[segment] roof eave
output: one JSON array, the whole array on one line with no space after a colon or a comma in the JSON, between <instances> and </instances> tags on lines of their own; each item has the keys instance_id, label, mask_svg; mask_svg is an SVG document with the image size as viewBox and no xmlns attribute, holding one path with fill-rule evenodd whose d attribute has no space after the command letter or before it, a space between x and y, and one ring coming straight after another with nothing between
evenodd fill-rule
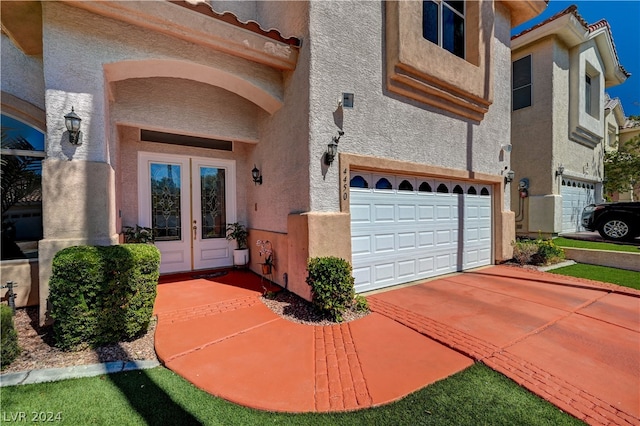
<instances>
[{"instance_id":1,"label":"roof eave","mask_svg":"<svg viewBox=\"0 0 640 426\"><path fill-rule=\"evenodd\" d=\"M512 28L517 26L537 16L547 8L548 1L544 0L501 0L501 3L511 10L511 24Z\"/></svg>"},{"instance_id":2,"label":"roof eave","mask_svg":"<svg viewBox=\"0 0 640 426\"><path fill-rule=\"evenodd\" d=\"M43 52L42 34L42 9L40 1L4 1L2 4L2 12L0 15L2 32L6 34L12 41L16 47L23 51L25 55L32 56L41 56Z\"/></svg>"},{"instance_id":3,"label":"roof eave","mask_svg":"<svg viewBox=\"0 0 640 426\"><path fill-rule=\"evenodd\" d=\"M518 36L512 38L511 44L512 50L519 49L535 42L549 36L558 37L569 48L573 47L588 40L589 33L575 16L571 14L565 14L541 26L537 27Z\"/></svg>"},{"instance_id":4,"label":"roof eave","mask_svg":"<svg viewBox=\"0 0 640 426\"><path fill-rule=\"evenodd\" d=\"M619 62L608 28L604 27L589 34L589 38L595 41L605 66L605 85L607 88L624 83L630 74L626 72Z\"/></svg>"},{"instance_id":5,"label":"roof eave","mask_svg":"<svg viewBox=\"0 0 640 426\"><path fill-rule=\"evenodd\" d=\"M91 1L61 0L62 3L97 14L162 33L235 56L266 65L276 69L287 70L294 70L297 63L298 49L286 43L241 27L232 25L167 1L156 1L151 9L146 1Z\"/></svg>"}]
</instances>

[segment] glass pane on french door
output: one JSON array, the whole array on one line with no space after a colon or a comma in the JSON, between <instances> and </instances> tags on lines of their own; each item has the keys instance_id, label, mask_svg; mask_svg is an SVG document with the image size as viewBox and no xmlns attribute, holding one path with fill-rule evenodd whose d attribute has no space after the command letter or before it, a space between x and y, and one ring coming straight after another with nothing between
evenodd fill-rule
<instances>
[{"instance_id":1,"label":"glass pane on french door","mask_svg":"<svg viewBox=\"0 0 640 426\"><path fill-rule=\"evenodd\" d=\"M182 236L181 215L181 166L176 164L150 163L151 192L151 210L152 228L156 231L156 241L168 241L181 240Z\"/></svg>"},{"instance_id":2,"label":"glass pane on french door","mask_svg":"<svg viewBox=\"0 0 640 426\"><path fill-rule=\"evenodd\" d=\"M225 170L212 167L199 167L201 196L201 239L226 238L226 211L225 188Z\"/></svg>"}]
</instances>

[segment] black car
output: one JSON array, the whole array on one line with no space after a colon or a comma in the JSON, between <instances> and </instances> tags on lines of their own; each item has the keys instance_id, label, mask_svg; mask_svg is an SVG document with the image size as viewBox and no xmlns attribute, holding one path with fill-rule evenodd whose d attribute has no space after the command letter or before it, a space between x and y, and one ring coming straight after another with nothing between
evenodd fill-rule
<instances>
[{"instance_id":1,"label":"black car","mask_svg":"<svg viewBox=\"0 0 640 426\"><path fill-rule=\"evenodd\" d=\"M598 231L601 236L605 239L619 241L632 240L640 235L640 202L618 202L614 203L592 204L588 206L583 210L582 219L582 225L587 229L591 231Z\"/></svg>"}]
</instances>

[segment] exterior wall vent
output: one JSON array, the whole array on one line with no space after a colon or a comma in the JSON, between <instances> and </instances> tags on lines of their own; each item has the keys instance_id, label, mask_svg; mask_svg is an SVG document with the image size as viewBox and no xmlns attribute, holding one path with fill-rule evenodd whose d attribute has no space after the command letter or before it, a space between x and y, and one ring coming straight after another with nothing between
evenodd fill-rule
<instances>
[{"instance_id":1,"label":"exterior wall vent","mask_svg":"<svg viewBox=\"0 0 640 426\"><path fill-rule=\"evenodd\" d=\"M196 147L213 149L227 151L233 151L233 142L224 140L206 138L176 134L140 129L140 140L144 142L153 142Z\"/></svg>"}]
</instances>

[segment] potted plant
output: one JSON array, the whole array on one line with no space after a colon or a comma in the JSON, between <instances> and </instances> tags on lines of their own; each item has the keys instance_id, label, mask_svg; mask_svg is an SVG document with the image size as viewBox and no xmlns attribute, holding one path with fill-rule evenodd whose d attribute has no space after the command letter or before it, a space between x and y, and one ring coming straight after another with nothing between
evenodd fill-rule
<instances>
[{"instance_id":1,"label":"potted plant","mask_svg":"<svg viewBox=\"0 0 640 426\"><path fill-rule=\"evenodd\" d=\"M226 229L227 233L226 238L229 240L235 240L238 247L234 250L233 259L234 266L246 266L249 262L249 250L247 247L247 243L248 233L244 225L237 223L228 224Z\"/></svg>"},{"instance_id":2,"label":"potted plant","mask_svg":"<svg viewBox=\"0 0 640 426\"><path fill-rule=\"evenodd\" d=\"M124 243L140 243L153 244L155 240L154 230L151 228L139 226L137 223L134 227L128 226L124 226L122 232L124 239Z\"/></svg>"},{"instance_id":3,"label":"potted plant","mask_svg":"<svg viewBox=\"0 0 640 426\"><path fill-rule=\"evenodd\" d=\"M261 265L262 267L262 275L269 275L272 273L272 269L274 264L274 258L272 246L270 240L257 240L257 245L261 247L259 252L261 257L264 256L265 260Z\"/></svg>"}]
</instances>

